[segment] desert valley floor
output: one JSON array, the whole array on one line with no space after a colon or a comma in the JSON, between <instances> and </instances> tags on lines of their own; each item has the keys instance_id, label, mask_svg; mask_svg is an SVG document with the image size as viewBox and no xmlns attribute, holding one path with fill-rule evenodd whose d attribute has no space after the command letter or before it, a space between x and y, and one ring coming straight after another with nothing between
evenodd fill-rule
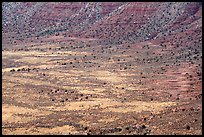
<instances>
[{"instance_id":1,"label":"desert valley floor","mask_svg":"<svg viewBox=\"0 0 204 137\"><path fill-rule=\"evenodd\" d=\"M3 126L3 134L201 134L201 129L202 125L201 120L202 109L201 102L202 95L201 90L201 81L194 76L198 70L192 69L193 64L178 63L174 65L169 60L168 65L163 65L162 61L156 62L158 55L163 48L156 45L150 42L143 42L127 46L120 46L116 48L110 45L106 47L94 44L91 40L69 39L71 47L55 44L37 44L25 49L20 47L3 51L2 85L3 97ZM146 54L150 54L153 60L144 62L147 58ZM161 60L168 60L169 56L164 54ZM144 47L149 44L148 48ZM195 89L194 86L200 88Z\"/></svg>"},{"instance_id":2,"label":"desert valley floor","mask_svg":"<svg viewBox=\"0 0 204 137\"><path fill-rule=\"evenodd\" d=\"M202 135L202 3L196 2L2 2L2 135L107 135L111 134L118 135Z\"/></svg>"}]
</instances>

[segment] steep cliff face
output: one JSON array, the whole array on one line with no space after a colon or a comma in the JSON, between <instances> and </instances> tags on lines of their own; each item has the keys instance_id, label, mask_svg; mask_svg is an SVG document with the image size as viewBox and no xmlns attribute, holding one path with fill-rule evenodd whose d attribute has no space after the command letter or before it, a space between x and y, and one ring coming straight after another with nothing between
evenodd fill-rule
<instances>
[{"instance_id":1,"label":"steep cliff face","mask_svg":"<svg viewBox=\"0 0 204 137\"><path fill-rule=\"evenodd\" d=\"M73 37L96 38L103 44L112 44L131 43L160 38L178 34L186 31L202 29L201 21L202 17L202 7L200 3L190 2L176 2L172 3L168 2L135 2L125 3L119 2L115 3L109 2L70 2L66 3L62 2L57 3L35 2L19 2L15 3L11 2L12 3L3 3L2 28L4 33L16 33L22 37L30 37L56 35L61 35Z\"/></svg>"}]
</instances>

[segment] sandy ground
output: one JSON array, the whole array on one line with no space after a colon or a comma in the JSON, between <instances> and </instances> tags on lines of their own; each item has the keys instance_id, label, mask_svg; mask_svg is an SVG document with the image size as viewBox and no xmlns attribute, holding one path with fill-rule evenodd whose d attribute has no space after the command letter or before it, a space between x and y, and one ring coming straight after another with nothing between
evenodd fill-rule
<instances>
[{"instance_id":1,"label":"sandy ground","mask_svg":"<svg viewBox=\"0 0 204 137\"><path fill-rule=\"evenodd\" d=\"M189 68L187 62L182 62L180 66L174 65L167 54L163 56L164 60L171 66L165 66L162 61L145 63L138 59L148 58L158 56L152 53L158 51L162 48L151 43L147 42L140 45L148 44L152 47L149 49L135 48L134 45L127 49L123 48L120 49L108 48L101 49L101 45L93 45L83 48L76 48L58 49L61 46L56 44L48 45L41 45L36 47L45 50L43 51L35 50L35 45L28 51L3 51L2 60L3 60L2 73L2 101L2 134L6 135L23 134L121 134L201 134L202 126L202 105L201 81L194 73L201 71L192 64ZM186 73L193 75L190 81L188 77ZM150 56L146 56L146 52L149 52ZM81 45L76 43L75 47ZM11 72L12 68L16 71ZM161 67L165 68L164 72Z\"/></svg>"}]
</instances>

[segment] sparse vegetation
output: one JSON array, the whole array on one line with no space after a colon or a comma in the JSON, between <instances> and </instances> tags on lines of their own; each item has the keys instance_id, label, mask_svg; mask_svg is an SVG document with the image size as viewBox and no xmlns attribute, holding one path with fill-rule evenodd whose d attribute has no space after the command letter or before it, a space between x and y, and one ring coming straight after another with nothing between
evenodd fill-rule
<instances>
[{"instance_id":1,"label":"sparse vegetation","mask_svg":"<svg viewBox=\"0 0 204 137\"><path fill-rule=\"evenodd\" d=\"M2 120L2 134L53 134L68 135L72 134L87 135L150 135L173 134L202 134L202 62L202 6L196 2L187 3L183 2L177 3L164 2L158 3L128 3L124 2L110 3L103 2L87 3L55 3L3 2L2 7Z\"/></svg>"}]
</instances>

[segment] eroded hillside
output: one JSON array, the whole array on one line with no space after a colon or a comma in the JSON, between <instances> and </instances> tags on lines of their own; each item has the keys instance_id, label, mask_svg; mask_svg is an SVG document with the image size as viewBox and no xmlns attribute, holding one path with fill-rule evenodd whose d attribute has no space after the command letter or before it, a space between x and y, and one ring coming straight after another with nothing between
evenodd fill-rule
<instances>
[{"instance_id":1,"label":"eroded hillside","mask_svg":"<svg viewBox=\"0 0 204 137\"><path fill-rule=\"evenodd\" d=\"M142 2L116 3L96 2L92 3L80 2L67 3L37 2L2 3L2 40L3 44L2 49L2 134L86 134L98 134L133 135L192 134L202 134L202 20L202 7L200 3L188 2L173 3L165 2Z\"/></svg>"}]
</instances>

